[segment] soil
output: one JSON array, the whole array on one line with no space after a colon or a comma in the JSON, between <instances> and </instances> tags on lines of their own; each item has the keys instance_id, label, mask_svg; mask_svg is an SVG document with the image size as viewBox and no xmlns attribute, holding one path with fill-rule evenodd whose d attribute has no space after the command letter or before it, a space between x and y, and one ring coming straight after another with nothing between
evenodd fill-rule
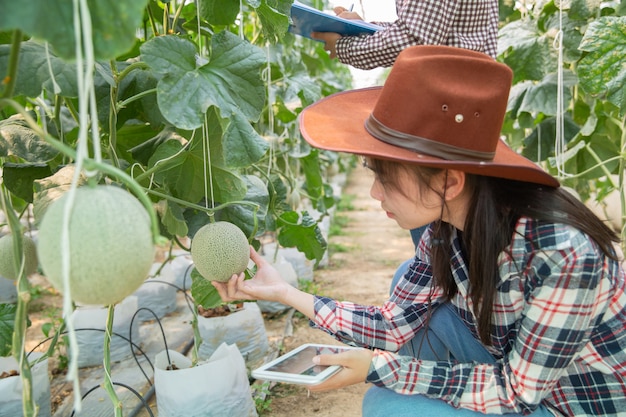
<instances>
[{"instance_id":1,"label":"soil","mask_svg":"<svg viewBox=\"0 0 626 417\"><path fill-rule=\"evenodd\" d=\"M328 258L324 266L315 269L314 277L309 290L317 294L368 305L379 305L386 299L393 274L397 266L413 255L413 245L408 231L400 229L394 221L386 217L378 202L369 197L371 174L359 166L351 172L342 191L342 199L331 221ZM342 417L361 417L361 400L369 385L364 383L324 393L310 393L302 386L278 383L265 390L265 398L258 401L261 417L333 417L341 413ZM323 332L310 328L307 320L301 314L290 312L265 316L265 324L270 343L279 344L281 353L287 352L304 343L339 343ZM41 327L49 322L59 326L62 298L40 277L34 276L35 291L29 314L32 324L27 333L27 349L33 348L42 338ZM58 372L58 360L54 357L49 364L51 376L53 416L55 409L65 402L71 393L71 386L64 382L65 374Z\"/></svg>"}]
</instances>

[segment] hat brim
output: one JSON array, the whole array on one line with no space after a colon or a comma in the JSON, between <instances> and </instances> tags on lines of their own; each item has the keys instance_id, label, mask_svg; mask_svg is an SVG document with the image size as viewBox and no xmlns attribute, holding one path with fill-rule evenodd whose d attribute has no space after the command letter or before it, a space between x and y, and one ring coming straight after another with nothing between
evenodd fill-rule
<instances>
[{"instance_id":1,"label":"hat brim","mask_svg":"<svg viewBox=\"0 0 626 417\"><path fill-rule=\"evenodd\" d=\"M366 156L395 160L427 166L454 169L474 174L536 183L553 187L560 186L558 180L531 161L515 152L501 140L498 142L494 158L490 161L458 161L446 160L385 143L371 135L365 128L365 123L376 103L382 87L374 87L341 92L328 96L305 108L300 115L300 131L307 142L317 148Z\"/></svg>"}]
</instances>

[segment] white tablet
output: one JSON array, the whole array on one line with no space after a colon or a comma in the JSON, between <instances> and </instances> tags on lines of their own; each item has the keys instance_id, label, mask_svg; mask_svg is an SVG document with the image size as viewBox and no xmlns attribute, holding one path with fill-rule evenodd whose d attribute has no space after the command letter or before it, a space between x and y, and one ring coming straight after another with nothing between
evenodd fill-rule
<instances>
[{"instance_id":1,"label":"white tablet","mask_svg":"<svg viewBox=\"0 0 626 417\"><path fill-rule=\"evenodd\" d=\"M319 384L340 370L342 366L336 365L327 366L323 365L316 365L312 362L312 358L320 354L336 354L354 347L316 344L305 344L252 371L252 376L257 379L266 380L296 384L311 385Z\"/></svg>"}]
</instances>

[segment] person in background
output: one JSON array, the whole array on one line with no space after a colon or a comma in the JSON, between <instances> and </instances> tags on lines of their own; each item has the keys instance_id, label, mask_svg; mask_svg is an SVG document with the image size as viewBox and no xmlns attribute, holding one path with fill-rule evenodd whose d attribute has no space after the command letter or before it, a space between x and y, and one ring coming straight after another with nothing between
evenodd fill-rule
<instances>
[{"instance_id":1,"label":"person in background","mask_svg":"<svg viewBox=\"0 0 626 417\"><path fill-rule=\"evenodd\" d=\"M361 155L367 168L374 174L370 195L380 202L381 208L405 230L430 224L420 241L415 257L387 300L380 306L367 306L310 294L285 283L276 270L251 249L251 257L258 267L252 280L236 274L226 283L213 282L224 302L245 299L273 300L294 307L309 318L311 324L349 345L363 347L334 355L319 355L312 361L320 365L341 365L343 370L310 390L322 391L365 382L373 384L363 399L363 417L518 415L545 416L619 416L626 410L626 288L624 272L614 249L619 240L615 232L561 186L556 178L513 150L499 137L512 79L512 70L481 53L447 46L411 46L400 53L383 87L352 90L331 95L305 108L299 117L301 134L313 147ZM397 351L411 339L422 341L414 352L402 355Z\"/></svg>"},{"instance_id":2,"label":"person in background","mask_svg":"<svg viewBox=\"0 0 626 417\"><path fill-rule=\"evenodd\" d=\"M369 69L391 66L400 52L408 46L419 45L445 45L482 52L495 59L497 51L497 38L499 18L498 9L498 0L396 0L397 20L393 22L372 22L384 27L372 35L343 37L337 33L327 32L314 32L311 36L325 43L325 48L332 58L336 58L341 62L360 69ZM341 7L335 7L334 11L338 16L348 19L362 19L358 14Z\"/></svg>"},{"instance_id":3,"label":"person in background","mask_svg":"<svg viewBox=\"0 0 626 417\"><path fill-rule=\"evenodd\" d=\"M325 49L330 52L331 57L359 69L369 69L391 66L400 52L408 46L417 45L447 45L482 52L495 59L497 51L498 13L498 0L396 0L397 21L391 22L375 22L384 29L372 35L343 37L337 33L327 32L314 32L311 36L325 43ZM333 9L338 16L348 19L362 19L360 15L339 5ZM426 227L409 230L412 240L416 247ZM399 267L394 283L406 267L405 263Z\"/></svg>"}]
</instances>

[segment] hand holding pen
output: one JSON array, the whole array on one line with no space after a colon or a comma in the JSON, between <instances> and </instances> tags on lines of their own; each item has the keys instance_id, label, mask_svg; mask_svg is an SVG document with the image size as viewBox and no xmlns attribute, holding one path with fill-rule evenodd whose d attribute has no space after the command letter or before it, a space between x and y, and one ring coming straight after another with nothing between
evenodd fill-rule
<instances>
[{"instance_id":1,"label":"hand holding pen","mask_svg":"<svg viewBox=\"0 0 626 417\"><path fill-rule=\"evenodd\" d=\"M344 7L340 6L335 7L333 10L337 16L341 17L342 18L354 20L363 20L361 16L357 13L353 12L354 4L352 4L348 9Z\"/></svg>"}]
</instances>

